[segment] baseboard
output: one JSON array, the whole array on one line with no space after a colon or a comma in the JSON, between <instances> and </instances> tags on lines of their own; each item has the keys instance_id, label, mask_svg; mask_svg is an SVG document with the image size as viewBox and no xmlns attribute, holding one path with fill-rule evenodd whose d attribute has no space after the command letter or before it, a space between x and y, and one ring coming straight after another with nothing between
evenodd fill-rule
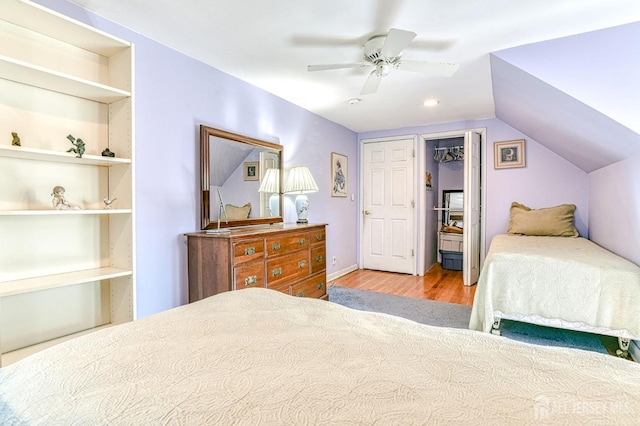
<instances>
[{"instance_id":1,"label":"baseboard","mask_svg":"<svg viewBox=\"0 0 640 426\"><path fill-rule=\"evenodd\" d=\"M348 267L327 275L327 282L330 283L340 277L345 275L358 269L358 268L357 264L354 264Z\"/></svg>"},{"instance_id":2,"label":"baseboard","mask_svg":"<svg viewBox=\"0 0 640 426\"><path fill-rule=\"evenodd\" d=\"M637 363L640 363L640 341L632 341L629 347L629 354L633 360Z\"/></svg>"}]
</instances>

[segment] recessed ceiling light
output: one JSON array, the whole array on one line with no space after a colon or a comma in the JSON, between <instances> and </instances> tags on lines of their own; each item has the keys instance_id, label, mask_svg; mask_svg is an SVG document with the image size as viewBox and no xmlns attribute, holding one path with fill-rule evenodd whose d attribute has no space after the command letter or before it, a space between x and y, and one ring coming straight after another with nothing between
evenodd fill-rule
<instances>
[{"instance_id":1,"label":"recessed ceiling light","mask_svg":"<svg viewBox=\"0 0 640 426\"><path fill-rule=\"evenodd\" d=\"M361 102L361 99L359 98L352 98L348 100L348 104L351 105L355 105Z\"/></svg>"},{"instance_id":2,"label":"recessed ceiling light","mask_svg":"<svg viewBox=\"0 0 640 426\"><path fill-rule=\"evenodd\" d=\"M423 106L428 107L435 106L439 104L439 101L436 99L428 99L423 102Z\"/></svg>"}]
</instances>

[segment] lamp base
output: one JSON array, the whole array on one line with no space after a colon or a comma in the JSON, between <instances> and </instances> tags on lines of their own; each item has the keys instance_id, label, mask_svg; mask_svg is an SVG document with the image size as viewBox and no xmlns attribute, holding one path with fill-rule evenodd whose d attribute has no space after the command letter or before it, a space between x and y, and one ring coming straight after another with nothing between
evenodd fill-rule
<instances>
[{"instance_id":1,"label":"lamp base","mask_svg":"<svg viewBox=\"0 0 640 426\"><path fill-rule=\"evenodd\" d=\"M296 210L298 217L297 223L308 223L307 219L309 206L308 197L304 194L300 194L296 196L295 202Z\"/></svg>"}]
</instances>

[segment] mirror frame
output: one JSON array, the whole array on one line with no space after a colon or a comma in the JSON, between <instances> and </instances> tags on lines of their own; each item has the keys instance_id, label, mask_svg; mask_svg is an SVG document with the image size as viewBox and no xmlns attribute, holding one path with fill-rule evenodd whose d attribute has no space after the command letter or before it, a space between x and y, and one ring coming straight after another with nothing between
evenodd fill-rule
<instances>
[{"instance_id":1,"label":"mirror frame","mask_svg":"<svg viewBox=\"0 0 640 426\"><path fill-rule=\"evenodd\" d=\"M218 223L211 221L210 186L210 175L211 167L209 159L209 142L211 136L226 139L259 147L268 148L279 152L280 158L280 191L279 195L280 211L281 215L272 217L252 218L229 221L229 223L220 222L220 228L224 228L250 225L278 223L283 222L283 151L283 146L278 144L268 142L254 138L219 129L202 125L200 125L200 145L201 193L201 229L205 230L218 229Z\"/></svg>"}]
</instances>

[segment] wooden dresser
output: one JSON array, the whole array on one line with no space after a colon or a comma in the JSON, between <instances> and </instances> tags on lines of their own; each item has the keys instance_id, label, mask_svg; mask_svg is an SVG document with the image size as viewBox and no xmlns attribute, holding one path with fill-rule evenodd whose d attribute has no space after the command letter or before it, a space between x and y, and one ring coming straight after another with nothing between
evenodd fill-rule
<instances>
[{"instance_id":1,"label":"wooden dresser","mask_svg":"<svg viewBox=\"0 0 640 426\"><path fill-rule=\"evenodd\" d=\"M255 226L211 233L205 231L187 234L188 250L189 302L193 302L222 292L253 287L265 287L300 297L327 298L326 289L326 257L325 224L300 225L296 224L275 224L273 225Z\"/></svg>"}]
</instances>

